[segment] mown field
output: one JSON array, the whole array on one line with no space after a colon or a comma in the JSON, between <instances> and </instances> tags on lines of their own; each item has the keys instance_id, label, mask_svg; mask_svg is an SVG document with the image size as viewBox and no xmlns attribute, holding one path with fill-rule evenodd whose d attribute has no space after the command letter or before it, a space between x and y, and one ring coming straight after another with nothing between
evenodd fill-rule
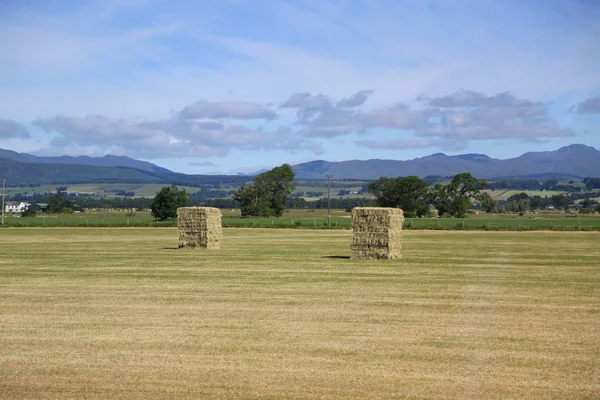
<instances>
[{"instance_id":1,"label":"mown field","mask_svg":"<svg viewBox=\"0 0 600 400\"><path fill-rule=\"evenodd\" d=\"M529 214L521 216L515 214L489 215L484 214L470 215L466 218L416 218L406 219L403 229L454 230L600 230L600 215L596 214ZM23 218L19 216L6 215L4 227L173 227L177 225L177 220L158 221L150 216L150 212L140 212L130 213L122 211L119 212L93 212L59 215L39 215L34 218ZM222 210L222 223L224 227L262 227L285 228L316 228L320 229L328 227L327 209L292 209L285 212L282 218L240 218L240 210ZM331 229L351 229L351 213L340 210L331 210Z\"/></svg>"},{"instance_id":2,"label":"mown field","mask_svg":"<svg viewBox=\"0 0 600 400\"><path fill-rule=\"evenodd\" d=\"M350 230L224 229L222 248L214 251L178 250L176 228L116 228L110 229L28 228L0 230L0 399L211 398L380 398L591 399L600 397L600 246L599 232L507 232L405 231L402 259L386 261L349 260Z\"/></svg>"}]
</instances>

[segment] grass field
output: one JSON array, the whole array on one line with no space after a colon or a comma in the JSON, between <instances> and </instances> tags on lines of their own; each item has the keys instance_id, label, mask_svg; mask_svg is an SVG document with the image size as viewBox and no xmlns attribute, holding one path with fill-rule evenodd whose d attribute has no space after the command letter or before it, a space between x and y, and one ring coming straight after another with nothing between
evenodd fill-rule
<instances>
[{"instance_id":1,"label":"grass field","mask_svg":"<svg viewBox=\"0 0 600 400\"><path fill-rule=\"evenodd\" d=\"M349 259L350 231L335 230L225 229L220 251L178 250L176 228L143 229L132 228L110 229L29 228L0 230L0 399L212 398L354 398L591 399L600 397L600 232L507 232L405 231L401 260L375 261Z\"/></svg>"},{"instance_id":2,"label":"grass field","mask_svg":"<svg viewBox=\"0 0 600 400\"><path fill-rule=\"evenodd\" d=\"M407 219L404 224L404 229L452 230L458 229L465 230L600 230L600 215L590 214L556 214L528 214L524 216L513 214L489 215L485 214L471 215L467 218L423 218ZM62 215L40 215L34 218L25 218L9 215L5 218L5 227L172 227L177 225L177 220L157 221L147 212L128 213L120 210L120 212L91 212ZM224 227L323 228L328 226L327 209L292 209L285 212L282 218L240 218L240 210L222 210L222 223ZM352 222L349 214L343 210L331 210L331 227L335 229L350 229Z\"/></svg>"}]
</instances>

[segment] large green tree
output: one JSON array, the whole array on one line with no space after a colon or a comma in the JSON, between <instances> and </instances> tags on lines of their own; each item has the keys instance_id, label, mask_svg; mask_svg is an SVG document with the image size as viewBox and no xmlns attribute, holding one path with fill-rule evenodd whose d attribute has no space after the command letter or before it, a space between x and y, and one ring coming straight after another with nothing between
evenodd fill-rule
<instances>
[{"instance_id":1,"label":"large green tree","mask_svg":"<svg viewBox=\"0 0 600 400\"><path fill-rule=\"evenodd\" d=\"M571 204L575 203L574 202L571 198L571 197L565 194L557 194L559 195L554 195L551 197L551 201L553 205L557 208L567 210Z\"/></svg>"},{"instance_id":2,"label":"large green tree","mask_svg":"<svg viewBox=\"0 0 600 400\"><path fill-rule=\"evenodd\" d=\"M263 217L274 216L278 217L282 215L285 209L287 197L291 195L295 187L294 180L295 174L289 164L284 164L280 166L256 176L252 183L243 185L238 189L234 195L234 199L240 203L241 212L242 216L261 216Z\"/></svg>"},{"instance_id":3,"label":"large green tree","mask_svg":"<svg viewBox=\"0 0 600 400\"><path fill-rule=\"evenodd\" d=\"M51 214L66 213L73 212L72 210L73 206L73 202L69 200L62 196L60 191L57 191L53 196L49 197L46 201L48 205L46 211L46 212Z\"/></svg>"},{"instance_id":4,"label":"large green tree","mask_svg":"<svg viewBox=\"0 0 600 400\"><path fill-rule=\"evenodd\" d=\"M171 218L177 218L177 208L185 206L188 201L188 195L184 188L180 190L176 185L163 187L155 196L151 204L151 212L152 216L162 221Z\"/></svg>"},{"instance_id":5,"label":"large green tree","mask_svg":"<svg viewBox=\"0 0 600 400\"><path fill-rule=\"evenodd\" d=\"M428 209L427 197L428 199L427 182L415 176L408 176L406 177L390 178L384 177L372 182L368 186L368 191L376 197L378 205L382 207L397 207L402 209L408 215L412 215L421 216L427 213Z\"/></svg>"},{"instance_id":6,"label":"large green tree","mask_svg":"<svg viewBox=\"0 0 600 400\"><path fill-rule=\"evenodd\" d=\"M436 184L430 191L430 197L432 201L436 206L440 215L450 215L456 217L464 217L471 206L471 201L478 198L481 190L487 186L487 182L478 180L469 173L462 173L454 176L451 182L446 185Z\"/></svg>"}]
</instances>

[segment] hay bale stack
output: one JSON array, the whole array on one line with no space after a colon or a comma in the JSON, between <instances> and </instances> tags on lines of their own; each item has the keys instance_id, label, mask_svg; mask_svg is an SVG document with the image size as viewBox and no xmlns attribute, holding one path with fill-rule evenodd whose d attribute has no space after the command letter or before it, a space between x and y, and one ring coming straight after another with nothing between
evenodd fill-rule
<instances>
[{"instance_id":1,"label":"hay bale stack","mask_svg":"<svg viewBox=\"0 0 600 400\"><path fill-rule=\"evenodd\" d=\"M222 236L221 211L217 208L207 207L181 207L177 209L179 236L179 248L188 247L196 247L214 249L219 249Z\"/></svg>"},{"instance_id":2,"label":"hay bale stack","mask_svg":"<svg viewBox=\"0 0 600 400\"><path fill-rule=\"evenodd\" d=\"M363 207L357 207L352 209L352 219L353 233L351 247L353 259L392 259L401 257L401 246L402 224L404 220L403 211L397 208Z\"/></svg>"}]
</instances>

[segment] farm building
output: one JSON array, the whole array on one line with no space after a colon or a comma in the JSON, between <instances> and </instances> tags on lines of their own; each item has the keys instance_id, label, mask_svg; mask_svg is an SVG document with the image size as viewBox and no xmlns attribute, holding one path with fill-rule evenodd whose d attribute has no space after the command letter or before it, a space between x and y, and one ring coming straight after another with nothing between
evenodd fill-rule
<instances>
[{"instance_id":1,"label":"farm building","mask_svg":"<svg viewBox=\"0 0 600 400\"><path fill-rule=\"evenodd\" d=\"M8 213L21 213L27 210L31 205L31 203L26 202L10 201L5 204L5 212Z\"/></svg>"}]
</instances>

